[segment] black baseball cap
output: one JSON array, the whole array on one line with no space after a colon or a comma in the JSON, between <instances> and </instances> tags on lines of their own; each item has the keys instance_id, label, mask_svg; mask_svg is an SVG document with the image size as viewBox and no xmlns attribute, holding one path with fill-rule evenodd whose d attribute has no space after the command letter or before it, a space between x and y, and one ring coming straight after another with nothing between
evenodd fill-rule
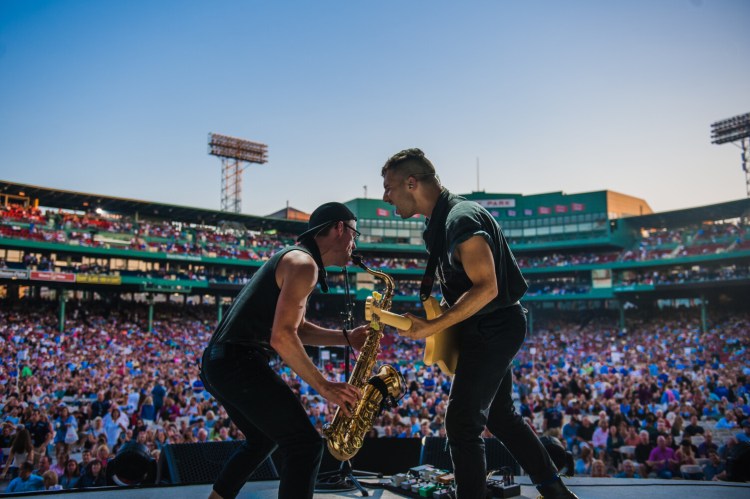
<instances>
[{"instance_id":1,"label":"black baseball cap","mask_svg":"<svg viewBox=\"0 0 750 499\"><path fill-rule=\"evenodd\" d=\"M308 229L297 237L297 241L312 237L327 226L339 221L356 220L358 219L349 208L342 203L334 202L329 202L320 206L314 210L308 222Z\"/></svg>"}]
</instances>

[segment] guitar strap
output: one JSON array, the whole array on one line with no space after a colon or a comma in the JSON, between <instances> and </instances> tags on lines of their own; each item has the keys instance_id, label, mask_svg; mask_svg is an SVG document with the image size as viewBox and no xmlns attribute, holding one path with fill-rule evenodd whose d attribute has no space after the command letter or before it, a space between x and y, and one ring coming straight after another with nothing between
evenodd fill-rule
<instances>
[{"instance_id":1,"label":"guitar strap","mask_svg":"<svg viewBox=\"0 0 750 499\"><path fill-rule=\"evenodd\" d=\"M434 227L433 231L430 234L430 241L427 245L430 249L429 257L421 283L420 290L420 299L423 303L428 300L435 282L436 269L439 257L444 252L445 240L445 225L448 213L452 207L459 202L465 200L462 197L451 194L447 189L443 188L428 223Z\"/></svg>"},{"instance_id":2,"label":"guitar strap","mask_svg":"<svg viewBox=\"0 0 750 499\"><path fill-rule=\"evenodd\" d=\"M437 259L438 249L432 252L431 251L428 261L425 272L422 279L420 289L420 299L423 303L430 297L435 281L435 273L438 257ZM441 247L438 251L442 251ZM442 243L440 246L444 246Z\"/></svg>"}]
</instances>

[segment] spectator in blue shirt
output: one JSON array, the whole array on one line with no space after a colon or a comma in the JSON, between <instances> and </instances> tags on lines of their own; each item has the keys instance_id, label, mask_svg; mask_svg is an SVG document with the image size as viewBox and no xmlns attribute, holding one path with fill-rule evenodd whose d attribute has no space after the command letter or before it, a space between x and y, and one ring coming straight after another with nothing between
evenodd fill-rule
<instances>
[{"instance_id":1,"label":"spectator in blue shirt","mask_svg":"<svg viewBox=\"0 0 750 499\"><path fill-rule=\"evenodd\" d=\"M715 427L717 429L732 429L737 427L737 424L734 413L731 411L726 411L725 416L720 419L717 423Z\"/></svg>"},{"instance_id":2,"label":"spectator in blue shirt","mask_svg":"<svg viewBox=\"0 0 750 499\"><path fill-rule=\"evenodd\" d=\"M636 467L632 460L627 459L623 461L622 467L622 471L614 475L614 478L629 478L633 479L642 478L636 471Z\"/></svg>"},{"instance_id":3,"label":"spectator in blue shirt","mask_svg":"<svg viewBox=\"0 0 750 499\"><path fill-rule=\"evenodd\" d=\"M144 402L141 407L140 415L141 419L146 420L153 422L156 418L156 412L152 396L146 396Z\"/></svg>"},{"instance_id":4,"label":"spectator in blue shirt","mask_svg":"<svg viewBox=\"0 0 750 499\"><path fill-rule=\"evenodd\" d=\"M736 437L738 442L743 442L750 443L750 420L744 420L741 425L743 429L743 432L737 434Z\"/></svg>"},{"instance_id":5,"label":"spectator in blue shirt","mask_svg":"<svg viewBox=\"0 0 750 499\"><path fill-rule=\"evenodd\" d=\"M566 441L568 449L572 450L574 446L577 446L578 422L577 417L573 416L567 423L563 425L562 430L562 438Z\"/></svg>"},{"instance_id":6,"label":"spectator in blue shirt","mask_svg":"<svg viewBox=\"0 0 750 499\"><path fill-rule=\"evenodd\" d=\"M713 481L723 479L726 477L726 466L721 460L719 456L716 452L711 452L709 455L710 462L703 466L703 470L706 481Z\"/></svg>"},{"instance_id":7,"label":"spectator in blue shirt","mask_svg":"<svg viewBox=\"0 0 750 499\"><path fill-rule=\"evenodd\" d=\"M162 408L167 391L165 387L162 385L160 380L157 380L155 385L151 392L155 409L155 413L158 417L160 409Z\"/></svg>"},{"instance_id":8,"label":"spectator in blue shirt","mask_svg":"<svg viewBox=\"0 0 750 499\"><path fill-rule=\"evenodd\" d=\"M706 431L704 437L704 442L699 445L697 454L699 458L700 457L708 458L711 452L717 452L719 448L717 444L713 441L713 437L711 431Z\"/></svg>"},{"instance_id":9,"label":"spectator in blue shirt","mask_svg":"<svg viewBox=\"0 0 750 499\"><path fill-rule=\"evenodd\" d=\"M54 437L55 451L58 452L63 449L67 452L69 449L70 443L66 442L68 428L71 427L77 432L78 424L76 419L70 412L67 406L61 405L59 409L58 417L54 420L54 427L56 432Z\"/></svg>"},{"instance_id":10,"label":"spectator in blue shirt","mask_svg":"<svg viewBox=\"0 0 750 499\"><path fill-rule=\"evenodd\" d=\"M423 384L423 388L426 393L433 393L435 390L435 386L436 384L434 378L433 378L431 373L425 373Z\"/></svg>"},{"instance_id":11,"label":"spectator in blue shirt","mask_svg":"<svg viewBox=\"0 0 750 499\"><path fill-rule=\"evenodd\" d=\"M44 486L43 477L33 474L33 464L29 462L25 462L21 464L18 477L12 480L5 491L6 493L15 492L23 492L40 491L44 490Z\"/></svg>"}]
</instances>

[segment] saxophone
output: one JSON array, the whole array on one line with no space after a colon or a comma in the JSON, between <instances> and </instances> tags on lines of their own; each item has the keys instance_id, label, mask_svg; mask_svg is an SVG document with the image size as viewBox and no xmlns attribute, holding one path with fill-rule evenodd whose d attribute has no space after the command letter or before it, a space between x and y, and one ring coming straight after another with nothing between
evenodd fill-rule
<instances>
[{"instance_id":1,"label":"saxophone","mask_svg":"<svg viewBox=\"0 0 750 499\"><path fill-rule=\"evenodd\" d=\"M375 418L384 406L397 402L405 393L405 383L401 373L392 366L387 364L382 365L376 376L371 376L377 355L380 350L380 341L383 335L383 326L375 314L370 322L368 336L356 362L348 383L360 389L363 395L357 405L350 410L352 417L346 417L339 407L336 411L332 422L322 429L327 441L327 446L332 456L341 461L346 461L352 458L362 446L365 435L371 428ZM361 257L353 255L352 261L367 272L384 280L386 285L386 290L384 295L374 291L371 299L383 310L390 310L394 287L394 280L385 273L370 269L362 263Z\"/></svg>"}]
</instances>

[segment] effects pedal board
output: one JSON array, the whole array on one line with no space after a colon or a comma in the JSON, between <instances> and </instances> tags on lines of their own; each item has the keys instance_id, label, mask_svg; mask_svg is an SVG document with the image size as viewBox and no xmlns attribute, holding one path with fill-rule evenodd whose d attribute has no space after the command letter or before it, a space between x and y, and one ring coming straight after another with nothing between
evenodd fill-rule
<instances>
[{"instance_id":1,"label":"effects pedal board","mask_svg":"<svg viewBox=\"0 0 750 499\"><path fill-rule=\"evenodd\" d=\"M392 476L389 483L383 484L386 489L401 496L415 498L452 499L456 498L454 474L438 469L430 465L422 465L410 469L407 473L402 473ZM515 483L511 474L495 475L487 480L487 498L508 498L520 496L520 485Z\"/></svg>"},{"instance_id":2,"label":"effects pedal board","mask_svg":"<svg viewBox=\"0 0 750 499\"><path fill-rule=\"evenodd\" d=\"M487 479L487 485L489 497L496 498L508 498L520 496L521 492L520 484L514 483L512 476L506 476L501 479L493 478Z\"/></svg>"},{"instance_id":3,"label":"effects pedal board","mask_svg":"<svg viewBox=\"0 0 750 499\"><path fill-rule=\"evenodd\" d=\"M402 496L416 498L451 499L455 499L454 476L445 470L441 470L430 465L422 465L410 469L407 473L402 473L392 476L390 482L384 485L387 490Z\"/></svg>"}]
</instances>

